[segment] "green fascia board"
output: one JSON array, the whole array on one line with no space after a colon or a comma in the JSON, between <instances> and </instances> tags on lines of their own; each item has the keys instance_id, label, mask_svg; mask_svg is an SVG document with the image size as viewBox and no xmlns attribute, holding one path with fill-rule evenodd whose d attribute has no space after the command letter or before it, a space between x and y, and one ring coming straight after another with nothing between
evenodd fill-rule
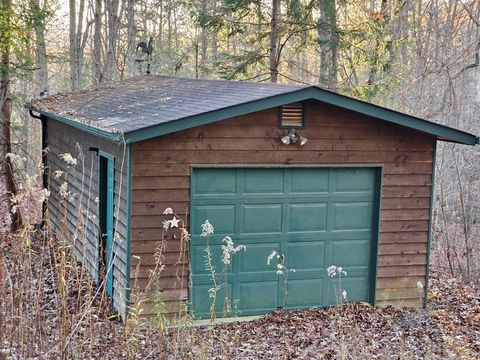
<instances>
[{"instance_id":1,"label":"green fascia board","mask_svg":"<svg viewBox=\"0 0 480 360\"><path fill-rule=\"evenodd\" d=\"M389 122L410 128L452 141L468 145L475 145L479 143L479 138L472 134L446 126L438 124L419 118L359 100L322 89L314 86L314 99L344 108Z\"/></svg>"},{"instance_id":2,"label":"green fascia board","mask_svg":"<svg viewBox=\"0 0 480 360\"><path fill-rule=\"evenodd\" d=\"M479 138L472 134L395 111L319 88L312 86L287 93L229 107L222 109L204 113L125 133L126 142L136 142L163 135L246 114L280 106L285 104L313 99L386 121L420 131L450 141L468 145L474 145L479 143Z\"/></svg>"},{"instance_id":3,"label":"green fascia board","mask_svg":"<svg viewBox=\"0 0 480 360\"><path fill-rule=\"evenodd\" d=\"M122 137L121 133L115 133L106 131L90 125L80 122L77 120L73 120L57 114L50 112L43 111L35 109L31 109L38 112L42 115L50 119L63 123L67 125L101 138L114 142L120 142Z\"/></svg>"},{"instance_id":4,"label":"green fascia board","mask_svg":"<svg viewBox=\"0 0 480 360\"><path fill-rule=\"evenodd\" d=\"M294 102L298 102L312 99L343 108L359 113L413 129L435 136L439 139L469 145L480 144L480 138L472 134L392 110L313 86L286 93L236 105L167 122L128 132L124 134L109 132L87 124L50 112L33 109L50 118L102 138L119 143L124 135L126 142L131 143L146 140L152 138L230 118L268 109Z\"/></svg>"},{"instance_id":5,"label":"green fascia board","mask_svg":"<svg viewBox=\"0 0 480 360\"><path fill-rule=\"evenodd\" d=\"M311 98L311 88L307 88L288 93L241 104L180 119L164 123L125 133L125 140L128 142L137 142L179 131L188 129L218 121L276 107L286 104L305 100Z\"/></svg>"},{"instance_id":6,"label":"green fascia board","mask_svg":"<svg viewBox=\"0 0 480 360\"><path fill-rule=\"evenodd\" d=\"M132 190L131 192L132 184L132 146L129 144L127 144L127 154L128 158L127 175L127 215L127 225L126 262L126 275L125 304L125 309L124 320L126 320L129 311L131 292L131 271L130 267L131 263L131 226Z\"/></svg>"}]
</instances>

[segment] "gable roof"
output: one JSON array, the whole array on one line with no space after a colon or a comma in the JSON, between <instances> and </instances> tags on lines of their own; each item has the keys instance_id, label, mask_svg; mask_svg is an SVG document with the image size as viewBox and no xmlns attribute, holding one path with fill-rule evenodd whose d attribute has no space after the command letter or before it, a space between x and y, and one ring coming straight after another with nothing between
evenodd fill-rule
<instances>
[{"instance_id":1,"label":"gable roof","mask_svg":"<svg viewBox=\"0 0 480 360\"><path fill-rule=\"evenodd\" d=\"M150 75L132 78L122 82L118 82L80 91L32 100L27 107L47 117L110 140L120 141L122 137L128 142L136 142L213 122L294 102L312 99L347 109L391 123L400 125L433 135L438 139L471 145L479 143L479 138L472 134L355 99L313 86L217 80L193 79Z\"/></svg>"}]
</instances>

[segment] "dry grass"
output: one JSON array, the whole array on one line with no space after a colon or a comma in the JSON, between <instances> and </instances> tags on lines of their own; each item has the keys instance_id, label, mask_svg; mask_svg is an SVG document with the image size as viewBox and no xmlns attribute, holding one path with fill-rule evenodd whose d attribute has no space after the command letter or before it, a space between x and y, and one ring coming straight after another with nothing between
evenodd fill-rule
<instances>
[{"instance_id":1,"label":"dry grass","mask_svg":"<svg viewBox=\"0 0 480 360\"><path fill-rule=\"evenodd\" d=\"M161 358L184 359L190 358L247 359L275 358L298 359L324 358L331 359L443 359L472 359L480 357L480 292L474 287L435 273L429 295L429 311L389 308L381 309L365 304L349 304L334 308L271 313L255 321L194 328L187 325L164 332L156 326L142 326L134 321L127 322L127 327L115 316L103 291L99 291L87 274L74 259L69 247L37 230L3 238L0 247L0 269L3 273L0 294L2 321L0 347L4 358L15 359L55 358L154 359Z\"/></svg>"}]
</instances>

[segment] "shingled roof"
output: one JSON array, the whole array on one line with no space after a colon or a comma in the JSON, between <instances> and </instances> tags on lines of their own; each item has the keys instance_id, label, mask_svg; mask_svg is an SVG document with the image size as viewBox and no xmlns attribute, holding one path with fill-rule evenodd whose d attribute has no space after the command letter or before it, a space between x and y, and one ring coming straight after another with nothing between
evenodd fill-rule
<instances>
[{"instance_id":1,"label":"shingled roof","mask_svg":"<svg viewBox=\"0 0 480 360\"><path fill-rule=\"evenodd\" d=\"M438 139L474 145L479 139L471 134L344 96L313 86L198 79L160 76L141 76L80 91L64 94L58 94L45 98L32 100L27 107L51 119L63 122L101 137L119 141L121 137L130 142L139 141L212 122L293 102L314 99L345 108L386 121L402 125L437 136Z\"/></svg>"}]
</instances>

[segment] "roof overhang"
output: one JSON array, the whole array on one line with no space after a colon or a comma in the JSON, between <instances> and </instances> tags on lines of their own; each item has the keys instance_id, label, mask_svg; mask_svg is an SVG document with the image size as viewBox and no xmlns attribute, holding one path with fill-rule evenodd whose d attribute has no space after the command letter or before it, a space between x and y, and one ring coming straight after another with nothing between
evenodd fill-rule
<instances>
[{"instance_id":1,"label":"roof overhang","mask_svg":"<svg viewBox=\"0 0 480 360\"><path fill-rule=\"evenodd\" d=\"M472 134L382 107L316 87L312 86L279 95L273 96L220 109L163 123L124 133L110 132L82 122L57 114L36 109L32 109L47 117L92 134L96 136L117 142L124 141L128 143L133 143L191 128L275 107L294 102L310 100L316 100L375 118L390 123L402 126L435 136L437 140L453 142L468 145L480 144L480 138Z\"/></svg>"}]
</instances>

